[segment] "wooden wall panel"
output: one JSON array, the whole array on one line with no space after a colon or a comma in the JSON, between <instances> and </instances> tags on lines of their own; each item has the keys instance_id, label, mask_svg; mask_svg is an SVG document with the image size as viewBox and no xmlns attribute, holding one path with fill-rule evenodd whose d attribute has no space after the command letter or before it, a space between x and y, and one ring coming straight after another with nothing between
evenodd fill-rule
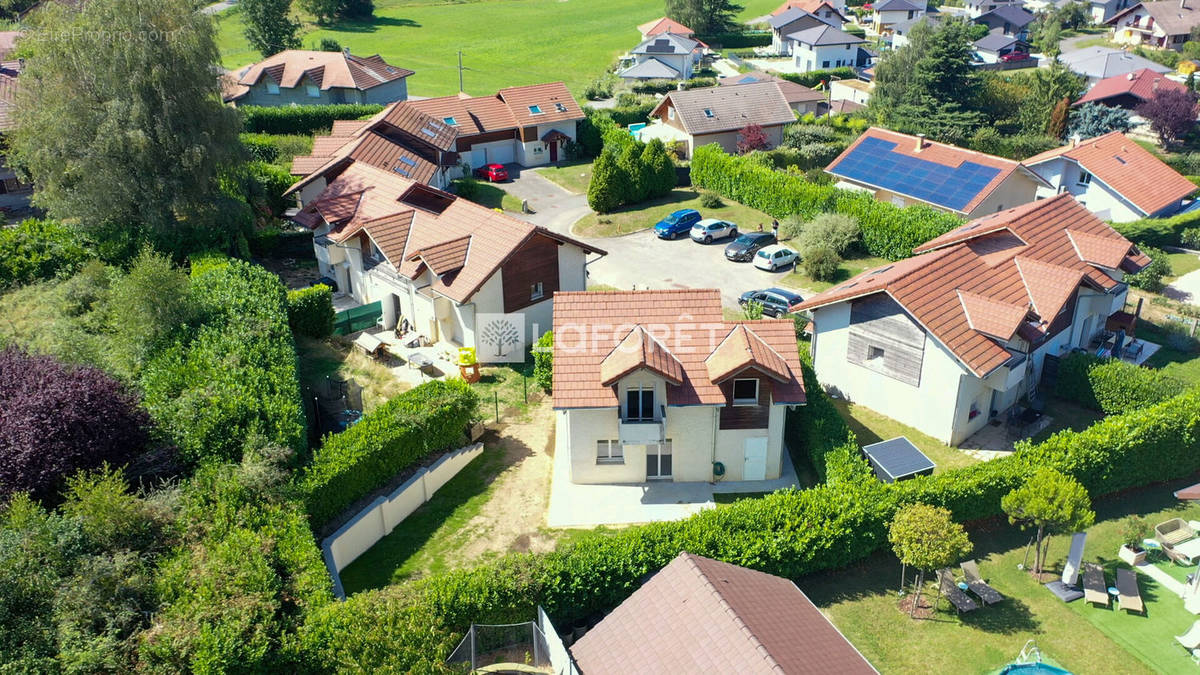
<instances>
[{"instance_id":1,"label":"wooden wall panel","mask_svg":"<svg viewBox=\"0 0 1200 675\"><path fill-rule=\"evenodd\" d=\"M886 295L876 295L853 302L851 308L851 317L848 337L847 360L851 363L869 368L884 375L915 386L920 385L925 339L924 331L907 313L903 308ZM881 349L884 355L870 358L872 351Z\"/></svg>"},{"instance_id":2,"label":"wooden wall panel","mask_svg":"<svg viewBox=\"0 0 1200 675\"><path fill-rule=\"evenodd\" d=\"M551 297L559 288L559 266L558 253L559 243L540 234L534 236L512 255L502 267L502 277L504 308L505 313L518 311L525 307ZM541 298L531 299L531 288L533 284L540 281L543 285L543 294Z\"/></svg>"},{"instance_id":3,"label":"wooden wall panel","mask_svg":"<svg viewBox=\"0 0 1200 675\"><path fill-rule=\"evenodd\" d=\"M727 430L750 429L764 429L768 427L770 410L773 380L754 371L745 373L722 383L720 387L726 399L726 404L720 409L719 418L719 429ZM759 383L759 396L757 405L733 405L732 392L734 379L757 379Z\"/></svg>"}]
</instances>

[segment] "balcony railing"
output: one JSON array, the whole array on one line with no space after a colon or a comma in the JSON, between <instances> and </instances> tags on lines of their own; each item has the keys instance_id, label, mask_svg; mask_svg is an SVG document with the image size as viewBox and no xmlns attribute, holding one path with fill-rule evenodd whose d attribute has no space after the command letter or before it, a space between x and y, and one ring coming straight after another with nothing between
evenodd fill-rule
<instances>
[{"instance_id":1,"label":"balcony railing","mask_svg":"<svg viewBox=\"0 0 1200 675\"><path fill-rule=\"evenodd\" d=\"M649 419L628 417L620 419L618 427L620 443L638 445L662 443L665 439L665 408L660 405L657 418Z\"/></svg>"}]
</instances>

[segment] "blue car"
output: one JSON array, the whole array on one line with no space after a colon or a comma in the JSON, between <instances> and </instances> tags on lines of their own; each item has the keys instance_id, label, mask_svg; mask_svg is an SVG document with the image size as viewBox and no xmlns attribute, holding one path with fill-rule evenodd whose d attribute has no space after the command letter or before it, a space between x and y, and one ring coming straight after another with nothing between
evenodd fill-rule
<instances>
[{"instance_id":1,"label":"blue car","mask_svg":"<svg viewBox=\"0 0 1200 675\"><path fill-rule=\"evenodd\" d=\"M674 239L689 232L693 226L701 220L700 213L693 209L684 209L672 213L656 224L654 228L657 236L662 239Z\"/></svg>"}]
</instances>

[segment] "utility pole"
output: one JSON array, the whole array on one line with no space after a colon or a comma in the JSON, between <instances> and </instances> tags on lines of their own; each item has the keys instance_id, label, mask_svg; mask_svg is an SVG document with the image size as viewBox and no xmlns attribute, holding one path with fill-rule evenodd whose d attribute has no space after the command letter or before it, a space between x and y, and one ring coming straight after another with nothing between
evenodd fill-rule
<instances>
[{"instance_id":1,"label":"utility pole","mask_svg":"<svg viewBox=\"0 0 1200 675\"><path fill-rule=\"evenodd\" d=\"M462 51L460 48L457 53L458 53L458 64L459 86L459 91L461 94L464 90L463 81L463 72Z\"/></svg>"}]
</instances>

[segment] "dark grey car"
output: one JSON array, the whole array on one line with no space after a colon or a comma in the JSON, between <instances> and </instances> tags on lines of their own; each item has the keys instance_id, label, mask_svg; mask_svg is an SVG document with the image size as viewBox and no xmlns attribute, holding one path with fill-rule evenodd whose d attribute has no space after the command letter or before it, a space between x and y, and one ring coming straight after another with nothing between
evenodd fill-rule
<instances>
[{"instance_id":1,"label":"dark grey car","mask_svg":"<svg viewBox=\"0 0 1200 675\"><path fill-rule=\"evenodd\" d=\"M766 246L776 243L776 236L769 232L750 232L741 234L736 240L726 246L724 253L727 260L738 262L744 262L752 260L756 252Z\"/></svg>"}]
</instances>

